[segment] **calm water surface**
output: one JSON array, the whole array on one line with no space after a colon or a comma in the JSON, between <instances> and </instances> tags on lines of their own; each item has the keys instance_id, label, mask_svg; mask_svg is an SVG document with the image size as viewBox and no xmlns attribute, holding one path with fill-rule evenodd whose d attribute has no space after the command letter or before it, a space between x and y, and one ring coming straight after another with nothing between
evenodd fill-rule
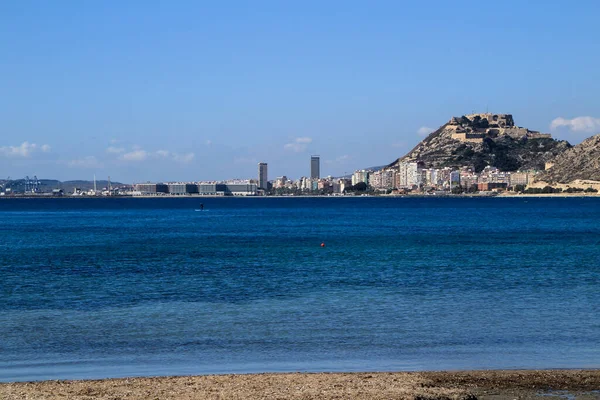
<instances>
[{"instance_id":1,"label":"calm water surface","mask_svg":"<svg viewBox=\"0 0 600 400\"><path fill-rule=\"evenodd\" d=\"M586 198L468 199L366 198L201 199L0 199L0 381L272 371L337 371L511 368L600 368L600 199ZM196 211L202 201L206 211Z\"/></svg>"}]
</instances>

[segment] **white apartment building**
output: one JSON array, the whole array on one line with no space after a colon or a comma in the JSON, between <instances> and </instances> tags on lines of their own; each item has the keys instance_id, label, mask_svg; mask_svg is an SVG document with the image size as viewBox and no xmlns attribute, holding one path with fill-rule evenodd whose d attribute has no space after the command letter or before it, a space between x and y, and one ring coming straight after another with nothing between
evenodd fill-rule
<instances>
[{"instance_id":1,"label":"white apartment building","mask_svg":"<svg viewBox=\"0 0 600 400\"><path fill-rule=\"evenodd\" d=\"M409 187L418 186L422 183L422 179L421 172L416 162L401 162L399 165L399 172L398 170L399 177L398 181L400 187L408 188Z\"/></svg>"}]
</instances>

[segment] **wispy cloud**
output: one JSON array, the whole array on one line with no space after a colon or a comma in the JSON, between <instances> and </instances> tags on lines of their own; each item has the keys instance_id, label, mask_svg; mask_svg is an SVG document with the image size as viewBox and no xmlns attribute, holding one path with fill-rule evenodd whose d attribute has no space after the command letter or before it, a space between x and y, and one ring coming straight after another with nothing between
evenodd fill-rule
<instances>
[{"instance_id":1,"label":"wispy cloud","mask_svg":"<svg viewBox=\"0 0 600 400\"><path fill-rule=\"evenodd\" d=\"M434 131L434 129L426 126L422 126L417 130L417 134L420 136L424 137L429 135L430 133Z\"/></svg>"},{"instance_id":2,"label":"wispy cloud","mask_svg":"<svg viewBox=\"0 0 600 400\"><path fill-rule=\"evenodd\" d=\"M93 156L88 156L81 158L72 160L68 162L67 163L68 166L72 168L101 168L102 164Z\"/></svg>"},{"instance_id":3,"label":"wispy cloud","mask_svg":"<svg viewBox=\"0 0 600 400\"><path fill-rule=\"evenodd\" d=\"M403 141L399 141L399 142L392 143L392 147L399 148L403 148L407 146L407 143Z\"/></svg>"},{"instance_id":4,"label":"wispy cloud","mask_svg":"<svg viewBox=\"0 0 600 400\"><path fill-rule=\"evenodd\" d=\"M190 153L181 154L162 149L154 152L150 152L143 149L139 146L134 146L131 151L120 155L119 159L123 161L134 162L140 162L152 159L161 159L174 161L180 163L189 163L193 161L195 157L195 154L190 152Z\"/></svg>"},{"instance_id":5,"label":"wispy cloud","mask_svg":"<svg viewBox=\"0 0 600 400\"><path fill-rule=\"evenodd\" d=\"M284 150L286 150L296 152L305 152L308 146L312 141L312 138L308 137L297 137L291 142L284 145Z\"/></svg>"},{"instance_id":6,"label":"wispy cloud","mask_svg":"<svg viewBox=\"0 0 600 400\"><path fill-rule=\"evenodd\" d=\"M189 163L194 160L196 154L192 153L180 154L179 153L171 152L167 150L157 150L153 155L163 159L169 159L181 163Z\"/></svg>"},{"instance_id":7,"label":"wispy cloud","mask_svg":"<svg viewBox=\"0 0 600 400\"><path fill-rule=\"evenodd\" d=\"M172 157L174 161L181 163L187 164L193 161L195 157L195 153L188 153L184 154L172 153Z\"/></svg>"},{"instance_id":8,"label":"wispy cloud","mask_svg":"<svg viewBox=\"0 0 600 400\"><path fill-rule=\"evenodd\" d=\"M146 160L148 157L148 153L144 150L139 149L120 155L120 159L127 161L138 162Z\"/></svg>"},{"instance_id":9,"label":"wispy cloud","mask_svg":"<svg viewBox=\"0 0 600 400\"><path fill-rule=\"evenodd\" d=\"M330 164L338 164L343 163L349 160L350 160L351 157L348 155L337 156L334 160L326 160L325 163Z\"/></svg>"},{"instance_id":10,"label":"wispy cloud","mask_svg":"<svg viewBox=\"0 0 600 400\"><path fill-rule=\"evenodd\" d=\"M109 146L106 150L107 153L114 154L120 154L124 152L125 152L125 148L121 147Z\"/></svg>"},{"instance_id":11,"label":"wispy cloud","mask_svg":"<svg viewBox=\"0 0 600 400\"><path fill-rule=\"evenodd\" d=\"M571 119L566 119L562 117L555 118L550 124L550 128L554 130L561 127L568 127L569 130L573 132L589 132L600 131L600 118L596 118L588 116L582 116Z\"/></svg>"},{"instance_id":12,"label":"wispy cloud","mask_svg":"<svg viewBox=\"0 0 600 400\"><path fill-rule=\"evenodd\" d=\"M50 152L51 148L50 146L46 144L39 146L37 144L26 141L18 146L0 146L0 154L10 157L22 157L26 158L31 156L34 153L40 151L45 153Z\"/></svg>"}]
</instances>

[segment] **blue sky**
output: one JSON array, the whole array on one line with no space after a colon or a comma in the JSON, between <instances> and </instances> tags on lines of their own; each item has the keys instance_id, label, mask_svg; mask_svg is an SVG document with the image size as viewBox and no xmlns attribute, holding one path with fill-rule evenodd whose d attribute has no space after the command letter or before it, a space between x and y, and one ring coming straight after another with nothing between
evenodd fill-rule
<instances>
[{"instance_id":1,"label":"blue sky","mask_svg":"<svg viewBox=\"0 0 600 400\"><path fill-rule=\"evenodd\" d=\"M171 1L0 1L0 176L91 180L93 174L125 182L255 178L259 161L269 163L269 179L282 175L295 178L309 174L310 154L321 154L321 174L339 175L363 167L386 164L410 150L428 130L440 126L451 117L473 112L513 113L517 125L547 132L575 144L600 131L600 55L598 51L600 2L594 1L430 1L410 2L388 1Z\"/></svg>"}]
</instances>

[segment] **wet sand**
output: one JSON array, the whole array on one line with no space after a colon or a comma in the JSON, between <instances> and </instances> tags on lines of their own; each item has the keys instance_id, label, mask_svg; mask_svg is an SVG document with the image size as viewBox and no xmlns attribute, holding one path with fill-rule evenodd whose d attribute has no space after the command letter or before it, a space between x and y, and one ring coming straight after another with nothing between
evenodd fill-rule
<instances>
[{"instance_id":1,"label":"wet sand","mask_svg":"<svg viewBox=\"0 0 600 400\"><path fill-rule=\"evenodd\" d=\"M463 399L467 400L558 399L579 400L600 399L600 370L545 370L541 371L493 371L394 373L316 373L217 375L180 377L135 378L80 381L52 381L0 384L0 400L22 399L128 399L180 399L184 400L199 399L370 399L453 400Z\"/></svg>"}]
</instances>

